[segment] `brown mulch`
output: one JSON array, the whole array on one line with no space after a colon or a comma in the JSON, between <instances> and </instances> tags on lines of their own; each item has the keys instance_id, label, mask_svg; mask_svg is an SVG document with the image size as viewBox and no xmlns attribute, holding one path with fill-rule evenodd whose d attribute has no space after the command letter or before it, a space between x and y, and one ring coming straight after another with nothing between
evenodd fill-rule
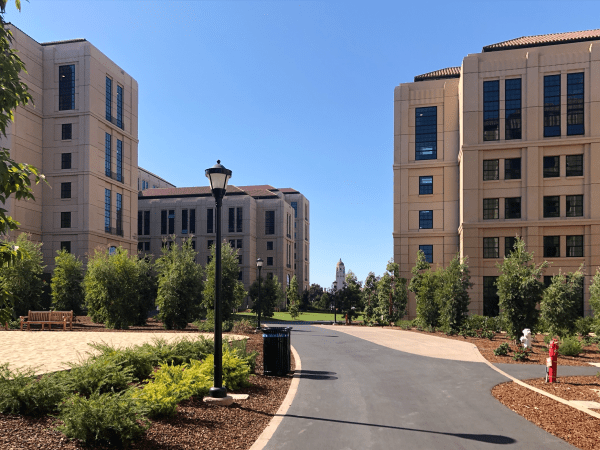
<instances>
[{"instance_id":1,"label":"brown mulch","mask_svg":"<svg viewBox=\"0 0 600 450\"><path fill-rule=\"evenodd\" d=\"M139 450L178 449L238 449L242 450L250 448L280 407L288 391L292 378L291 374L285 377L275 377L260 375L263 371L263 363L262 354L263 344L262 334L242 333L248 337L247 349L259 351L256 363L255 375L250 377L251 386L234 392L241 394L249 394L249 399L236 401L232 406L222 407L206 404L200 399L193 398L180 404L174 418L152 421L152 425L143 438L129 447L133 449ZM74 441L70 441L55 429L59 422L49 417L35 418L0 414L0 450L45 449L87 449L91 448ZM74 326L73 331L117 331L105 329L102 325L92 324L87 317L78 317L78 321ZM158 321L151 319L146 327L133 327L123 332L167 332ZM198 329L190 324L184 331L197 333ZM292 354L292 370L294 365Z\"/></svg>"}]
</instances>

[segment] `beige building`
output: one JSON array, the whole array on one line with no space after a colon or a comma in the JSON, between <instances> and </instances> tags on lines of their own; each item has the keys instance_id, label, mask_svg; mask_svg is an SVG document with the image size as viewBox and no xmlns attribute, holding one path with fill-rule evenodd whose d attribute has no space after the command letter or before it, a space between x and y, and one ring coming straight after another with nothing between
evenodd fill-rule
<instances>
[{"instance_id":1,"label":"beige building","mask_svg":"<svg viewBox=\"0 0 600 450\"><path fill-rule=\"evenodd\" d=\"M522 237L538 263L544 260L551 262L545 282L559 271L572 271L585 264L586 275L582 311L589 315L588 289L591 278L600 264L600 210L594 207L600 200L600 169L600 130L600 30L518 38L487 46L479 53L466 56L461 65L416 76L413 83L401 83L394 91L394 257L404 277L410 278L418 250L422 249L434 266L445 266L457 252L468 257L474 287L471 292L471 312L492 315L498 311L496 290L493 284L499 273L496 266L511 249L516 235ZM415 299L411 296L408 316L416 315Z\"/></svg>"},{"instance_id":2,"label":"beige building","mask_svg":"<svg viewBox=\"0 0 600 450\"><path fill-rule=\"evenodd\" d=\"M175 188L176 186L142 167L138 167L138 191L155 188Z\"/></svg>"},{"instance_id":3,"label":"beige building","mask_svg":"<svg viewBox=\"0 0 600 450\"><path fill-rule=\"evenodd\" d=\"M136 228L137 207L138 83L85 39L43 43L38 43L11 24L15 46L28 71L21 75L33 97L33 102L16 110L14 123L9 127L6 138L1 138L0 145L11 150L11 156L17 161L32 164L44 173L48 183L34 187L35 201L16 201L11 198L7 203L8 213L21 223L20 231L30 232L34 240L43 242L44 263L48 265L47 271L52 270L56 251L63 247L80 256L90 253L97 247L120 246L135 251L137 243Z\"/></svg>"},{"instance_id":4,"label":"beige building","mask_svg":"<svg viewBox=\"0 0 600 450\"><path fill-rule=\"evenodd\" d=\"M223 201L222 214L222 238L238 250L240 265L239 278L247 289L257 279L258 273L255 260L259 257L263 259L262 277L276 276L285 288L296 274L300 289L308 289L310 285L309 272L309 202L300 192L289 188L277 189L269 185L249 186L237 186L229 185ZM198 254L197 262L205 266L210 256L210 247L215 244L216 235L215 220L216 210L215 201L208 186L183 188L158 188L139 191L138 231L138 250L158 257L164 242L171 240L171 235L175 235L179 244L183 238L190 237Z\"/></svg>"}]
</instances>

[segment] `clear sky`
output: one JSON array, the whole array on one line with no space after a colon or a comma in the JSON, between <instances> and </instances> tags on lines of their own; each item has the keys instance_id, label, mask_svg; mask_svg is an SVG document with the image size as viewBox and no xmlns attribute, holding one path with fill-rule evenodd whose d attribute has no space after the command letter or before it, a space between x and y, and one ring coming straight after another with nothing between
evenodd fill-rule
<instances>
[{"instance_id":1,"label":"clear sky","mask_svg":"<svg viewBox=\"0 0 600 450\"><path fill-rule=\"evenodd\" d=\"M139 164L180 187L208 185L203 171L219 160L233 172L232 185L267 184L298 189L311 201L310 281L329 288L335 277L335 265L339 259L363 281L370 270L381 276L393 252L393 87L423 73L461 64L463 57L490 44L522 36L600 28L600 1L528 1L524 0L472 1L272 1L268 2L232 1L32 0L22 3L22 13L16 12L13 0L9 0L5 18L39 42L85 38L139 82Z\"/></svg>"}]
</instances>

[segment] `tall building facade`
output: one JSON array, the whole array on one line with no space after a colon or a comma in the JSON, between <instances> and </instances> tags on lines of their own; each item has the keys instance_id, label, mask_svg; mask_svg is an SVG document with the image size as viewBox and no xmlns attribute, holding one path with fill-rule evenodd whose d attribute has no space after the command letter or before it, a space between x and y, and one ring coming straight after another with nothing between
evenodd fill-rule
<instances>
[{"instance_id":1,"label":"tall building facade","mask_svg":"<svg viewBox=\"0 0 600 450\"><path fill-rule=\"evenodd\" d=\"M309 270L309 202L300 192L289 188L277 189L269 185L251 186L237 186L229 185L223 201L221 222L223 240L238 250L240 268L239 277L247 290L259 274L255 263L258 257L263 258L262 276L266 278L276 276L284 288L288 286L295 274L300 289L308 289L310 285ZM138 231L138 251L160 257L161 247L174 239L179 243L190 236L197 254L197 262L204 265L210 260L210 247L216 244L216 209L215 202L209 187L159 188L139 191Z\"/></svg>"},{"instance_id":2,"label":"tall building facade","mask_svg":"<svg viewBox=\"0 0 600 450\"><path fill-rule=\"evenodd\" d=\"M581 313L590 314L588 287L600 261L600 211L594 207L600 198L600 152L600 29L591 31L524 37L486 46L481 53L466 55L460 67L452 67L416 76L414 82L400 84L394 91L394 258L400 265L402 276L409 278L419 249L434 266L446 266L456 253L467 256L474 286L471 292L471 313L493 315L498 311L497 291L494 285L499 272L496 266L512 249L516 236L522 237L536 262L549 261L545 282L559 271L573 271L584 263L586 274ZM416 313L415 300L411 295L408 313L413 318Z\"/></svg>"},{"instance_id":3,"label":"tall building facade","mask_svg":"<svg viewBox=\"0 0 600 450\"><path fill-rule=\"evenodd\" d=\"M11 197L7 203L8 213L21 223L20 232L30 232L33 240L44 243L42 249L47 272L53 269L55 252L62 247L82 257L93 252L96 247L106 248L119 245L133 252L137 248L136 223L137 213L138 89L137 82L91 44L84 39L44 43L38 43L13 25L9 25L14 37L13 43L28 70L20 76L28 86L33 99L31 104L16 109L14 123L9 126L6 139L1 137L0 146L10 149L13 160L34 165L44 173L47 183L34 186L35 201L16 201Z\"/></svg>"}]
</instances>

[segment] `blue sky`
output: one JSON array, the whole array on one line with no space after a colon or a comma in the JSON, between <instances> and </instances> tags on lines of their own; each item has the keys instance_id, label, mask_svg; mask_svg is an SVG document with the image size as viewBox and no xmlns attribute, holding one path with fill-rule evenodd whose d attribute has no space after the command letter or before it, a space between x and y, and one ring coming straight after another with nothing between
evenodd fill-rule
<instances>
[{"instance_id":1,"label":"blue sky","mask_svg":"<svg viewBox=\"0 0 600 450\"><path fill-rule=\"evenodd\" d=\"M10 0L5 18L39 42L85 38L139 82L139 165L182 187L208 184L203 172L218 159L233 172L232 185L267 184L298 189L311 201L311 281L328 288L335 279L335 265L339 259L363 281L370 270L381 276L393 252L393 91L398 84L412 81L414 75L461 64L462 58L486 45L522 36L599 28L600 2L590 1L401 1L223 1L29 0L18 14Z\"/></svg>"}]
</instances>

